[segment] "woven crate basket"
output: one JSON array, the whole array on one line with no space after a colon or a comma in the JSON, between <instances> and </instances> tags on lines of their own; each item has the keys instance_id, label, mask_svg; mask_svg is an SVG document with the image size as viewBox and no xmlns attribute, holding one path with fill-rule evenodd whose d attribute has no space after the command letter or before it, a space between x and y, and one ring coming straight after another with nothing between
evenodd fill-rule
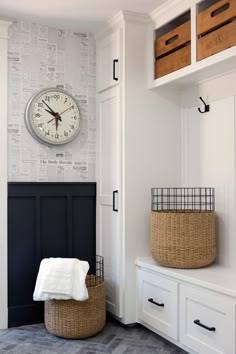
<instances>
[{"instance_id":1,"label":"woven crate basket","mask_svg":"<svg viewBox=\"0 0 236 354\"><path fill-rule=\"evenodd\" d=\"M105 288L103 280L100 283L96 281L96 286L92 286L88 287L89 299L85 301L67 300L50 300L45 302L45 308L44 312L45 316L45 324L48 331L53 334L61 337L73 339L84 338L92 336L102 330L105 325L106 319L105 289ZM88 282L86 280L87 286L88 286Z\"/></svg>"},{"instance_id":2,"label":"woven crate basket","mask_svg":"<svg viewBox=\"0 0 236 354\"><path fill-rule=\"evenodd\" d=\"M182 212L174 212L152 211L151 216L151 253L154 260L158 263L163 266L178 268L199 268L204 267L210 264L215 260L216 256L215 218L215 211L205 212L190 212L186 211Z\"/></svg>"}]
</instances>

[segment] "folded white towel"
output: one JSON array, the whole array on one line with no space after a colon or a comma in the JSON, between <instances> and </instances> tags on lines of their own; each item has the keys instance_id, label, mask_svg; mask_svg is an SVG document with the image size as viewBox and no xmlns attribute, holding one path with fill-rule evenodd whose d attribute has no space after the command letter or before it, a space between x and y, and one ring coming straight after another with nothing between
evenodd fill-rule
<instances>
[{"instance_id":1,"label":"folded white towel","mask_svg":"<svg viewBox=\"0 0 236 354\"><path fill-rule=\"evenodd\" d=\"M33 297L34 301L45 301L51 299L73 299L82 301L88 299L88 293L85 281L86 276L89 269L89 265L88 262L70 258L51 258L47 259L43 259L41 262L34 292Z\"/></svg>"}]
</instances>

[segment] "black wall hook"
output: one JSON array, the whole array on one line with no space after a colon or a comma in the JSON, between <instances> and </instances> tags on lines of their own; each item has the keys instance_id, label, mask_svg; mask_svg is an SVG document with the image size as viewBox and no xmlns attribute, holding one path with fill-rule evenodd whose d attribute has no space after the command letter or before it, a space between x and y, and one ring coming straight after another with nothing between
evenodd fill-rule
<instances>
[{"instance_id":1,"label":"black wall hook","mask_svg":"<svg viewBox=\"0 0 236 354\"><path fill-rule=\"evenodd\" d=\"M198 110L200 113L205 113L210 111L210 107L208 103L207 105L204 100L203 101L202 97L199 97L202 102L203 102L204 106L204 110L202 111L199 107Z\"/></svg>"}]
</instances>

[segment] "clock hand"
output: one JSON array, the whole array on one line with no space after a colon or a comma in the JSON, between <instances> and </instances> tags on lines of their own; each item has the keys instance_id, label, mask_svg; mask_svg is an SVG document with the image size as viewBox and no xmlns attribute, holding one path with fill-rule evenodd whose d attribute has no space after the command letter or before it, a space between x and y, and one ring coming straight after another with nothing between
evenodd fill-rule
<instances>
[{"instance_id":1,"label":"clock hand","mask_svg":"<svg viewBox=\"0 0 236 354\"><path fill-rule=\"evenodd\" d=\"M55 113L56 114L48 104L43 100L42 101L48 108L55 117Z\"/></svg>"},{"instance_id":2,"label":"clock hand","mask_svg":"<svg viewBox=\"0 0 236 354\"><path fill-rule=\"evenodd\" d=\"M58 113L56 113L54 118L53 118L46 123L49 123L55 119L56 127L57 130L58 124L58 120L60 120L60 117Z\"/></svg>"},{"instance_id":3,"label":"clock hand","mask_svg":"<svg viewBox=\"0 0 236 354\"><path fill-rule=\"evenodd\" d=\"M51 111L44 108L44 110L48 112L50 114L54 116L55 116L55 114L51 112Z\"/></svg>"},{"instance_id":4,"label":"clock hand","mask_svg":"<svg viewBox=\"0 0 236 354\"><path fill-rule=\"evenodd\" d=\"M52 112L44 108L45 112L46 110L47 112L55 117L57 113L58 117L58 118L61 122L62 121L61 116L60 118L60 114L59 116L57 112L56 113L52 113Z\"/></svg>"},{"instance_id":5,"label":"clock hand","mask_svg":"<svg viewBox=\"0 0 236 354\"><path fill-rule=\"evenodd\" d=\"M48 110L44 108L45 110L46 111L55 117L57 115L58 115L58 119L61 121L62 121L60 115L59 117L58 112L54 112L50 106L43 100L41 101L47 106L49 110Z\"/></svg>"},{"instance_id":6,"label":"clock hand","mask_svg":"<svg viewBox=\"0 0 236 354\"><path fill-rule=\"evenodd\" d=\"M71 106L67 108L67 109L60 113L60 115L61 115L67 111L67 110L71 109Z\"/></svg>"},{"instance_id":7,"label":"clock hand","mask_svg":"<svg viewBox=\"0 0 236 354\"><path fill-rule=\"evenodd\" d=\"M49 123L55 119L57 119L55 117L53 118L46 123Z\"/></svg>"}]
</instances>

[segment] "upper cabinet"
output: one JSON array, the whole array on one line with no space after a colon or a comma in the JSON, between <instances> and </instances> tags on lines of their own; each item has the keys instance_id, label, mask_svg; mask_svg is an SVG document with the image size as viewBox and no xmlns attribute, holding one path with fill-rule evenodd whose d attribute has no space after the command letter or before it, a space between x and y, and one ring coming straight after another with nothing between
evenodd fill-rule
<instances>
[{"instance_id":1,"label":"upper cabinet","mask_svg":"<svg viewBox=\"0 0 236 354\"><path fill-rule=\"evenodd\" d=\"M168 2L156 10L152 15L154 26L152 27L150 37L154 39L150 49L150 57L152 60L151 68L149 72L149 87L151 88L169 84L177 86L181 86L194 83L224 74L231 71L236 70L235 60L236 54L236 0L174 0Z\"/></svg>"},{"instance_id":2,"label":"upper cabinet","mask_svg":"<svg viewBox=\"0 0 236 354\"><path fill-rule=\"evenodd\" d=\"M120 29L118 29L112 33L108 35L102 40L98 42L97 51L97 91L100 92L117 84L120 82L120 49L121 45L120 41L121 41Z\"/></svg>"}]
</instances>

